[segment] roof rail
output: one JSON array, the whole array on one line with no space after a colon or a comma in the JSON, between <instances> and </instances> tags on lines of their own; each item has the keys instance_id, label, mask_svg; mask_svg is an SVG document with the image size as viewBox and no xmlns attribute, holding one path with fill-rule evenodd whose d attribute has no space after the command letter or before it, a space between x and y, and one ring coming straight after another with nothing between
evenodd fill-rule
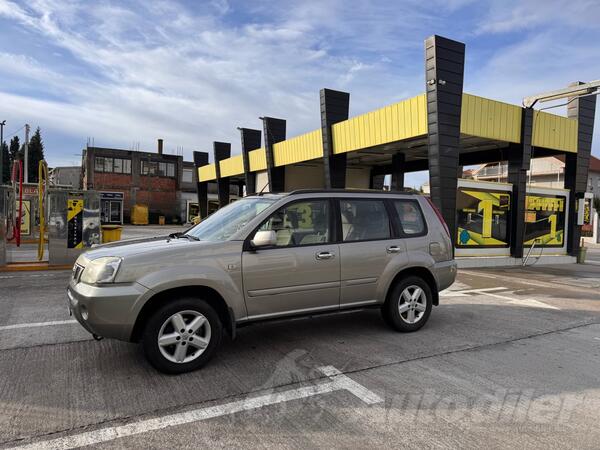
<instances>
[{"instance_id":1,"label":"roof rail","mask_svg":"<svg viewBox=\"0 0 600 450\"><path fill-rule=\"evenodd\" d=\"M376 194L419 194L421 193L411 188L406 188L402 190L388 191L381 190L375 189L357 189L349 188L345 189L335 188L330 189L301 189L292 191L287 194L290 195L294 195L312 193L353 193Z\"/></svg>"}]
</instances>

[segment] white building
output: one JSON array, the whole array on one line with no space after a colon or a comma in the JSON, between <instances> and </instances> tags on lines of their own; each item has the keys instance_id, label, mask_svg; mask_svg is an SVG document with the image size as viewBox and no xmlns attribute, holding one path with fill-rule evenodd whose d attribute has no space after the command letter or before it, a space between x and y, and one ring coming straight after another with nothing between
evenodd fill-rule
<instances>
[{"instance_id":1,"label":"white building","mask_svg":"<svg viewBox=\"0 0 600 450\"><path fill-rule=\"evenodd\" d=\"M564 188L564 170L565 166L564 157L559 156L553 157L536 158L531 160L531 168L528 172L528 184L535 186L555 188ZM490 163L482 165L474 170L469 172L468 177L476 180L502 182L507 182L508 169L506 161L498 163ZM587 191L600 196L600 159L591 155L588 179L588 186Z\"/></svg>"}]
</instances>

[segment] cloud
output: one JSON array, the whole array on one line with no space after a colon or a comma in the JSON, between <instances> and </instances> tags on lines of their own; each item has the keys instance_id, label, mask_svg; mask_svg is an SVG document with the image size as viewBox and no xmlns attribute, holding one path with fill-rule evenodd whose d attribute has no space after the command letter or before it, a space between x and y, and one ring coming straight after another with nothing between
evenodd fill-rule
<instances>
[{"instance_id":1,"label":"cloud","mask_svg":"<svg viewBox=\"0 0 600 450\"><path fill-rule=\"evenodd\" d=\"M63 95L60 100L5 91L2 95L17 120L38 121L44 129L72 135L95 136L97 144L118 145L137 139L152 149L155 137L162 136L170 143L190 149L209 149L212 140L234 139L234 149L239 138L235 129L236 125L259 126L258 115L282 116L289 119L288 129L294 134L319 127L318 88L323 87L350 87L370 84L369 74L385 70L386 61L377 53L375 62L367 62L372 57L365 53L351 57L335 54L332 36L348 34L336 24L327 27L324 18L339 13L348 16L341 2L315 2L281 10L270 20L224 25L214 13L215 4L207 11L190 11L182 6L174 7L172 3L128 4L62 2L46 0L36 0L27 7L0 0L0 17L14 19L27 32L40 34L48 43L66 52L83 68L94 73L94 77L85 77L62 70L61 63L56 63L51 70L29 56L5 53L0 56L16 67L13 78L24 77L35 89L49 95L59 90ZM354 20L357 26L371 27L385 9L379 8L370 16ZM231 7L222 3L216 8L219 14L233 14ZM371 109L374 96L370 93L370 102L361 105L362 110ZM372 37L364 39L365 46L372 45Z\"/></svg>"},{"instance_id":2,"label":"cloud","mask_svg":"<svg viewBox=\"0 0 600 450\"><path fill-rule=\"evenodd\" d=\"M39 125L50 144L48 154L51 163L81 148L63 148L59 142L83 146L87 136L94 136L96 145L129 147L138 140L143 148L154 149L156 137L164 137L167 149L184 146L188 160L192 150L212 150L212 140L231 141L234 152L239 151L239 135L235 126L260 127L259 115L287 118L289 137L320 127L318 90L323 87L351 91L351 114L361 113L423 92L422 39L436 32L467 42L466 90L515 103L526 95L564 85L578 78L590 79L600 73L600 63L589 57L598 38L591 26L598 9L590 2L577 2L573 10L584 16L583 37L574 12L562 20L558 11L536 10L528 2L486 3L463 0L423 2L412 0L405 2L334 0L228 2L224 1L181 3L172 1L86 2L71 0L34 0L26 3L0 0L0 102L10 123Z\"/></svg>"},{"instance_id":3,"label":"cloud","mask_svg":"<svg viewBox=\"0 0 600 450\"><path fill-rule=\"evenodd\" d=\"M481 33L487 32L502 33L524 30L530 30L535 27L546 26L560 28L566 26L580 28L596 28L600 20L600 3L595 0L574 1L570 0L493 0L488 14L477 29Z\"/></svg>"}]
</instances>

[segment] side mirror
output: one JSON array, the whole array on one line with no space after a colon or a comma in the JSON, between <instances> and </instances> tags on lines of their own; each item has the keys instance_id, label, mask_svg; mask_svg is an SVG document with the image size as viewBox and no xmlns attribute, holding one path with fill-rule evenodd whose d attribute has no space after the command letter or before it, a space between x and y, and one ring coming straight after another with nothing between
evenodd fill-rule
<instances>
[{"instance_id":1,"label":"side mirror","mask_svg":"<svg viewBox=\"0 0 600 450\"><path fill-rule=\"evenodd\" d=\"M276 245L277 241L277 237L275 231L258 231L255 235L251 242L252 247L256 248Z\"/></svg>"}]
</instances>

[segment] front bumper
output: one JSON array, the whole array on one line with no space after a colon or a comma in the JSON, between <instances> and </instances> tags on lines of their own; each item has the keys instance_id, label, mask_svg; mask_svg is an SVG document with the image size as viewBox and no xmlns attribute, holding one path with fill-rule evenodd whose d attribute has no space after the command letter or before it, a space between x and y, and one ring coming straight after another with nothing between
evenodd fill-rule
<instances>
[{"instance_id":1,"label":"front bumper","mask_svg":"<svg viewBox=\"0 0 600 450\"><path fill-rule=\"evenodd\" d=\"M149 294L149 289L137 283L123 284L110 284L99 286L88 285L84 283L71 281L67 290L68 306L70 311L78 322L89 332L104 337L129 341L138 313L137 307L140 299Z\"/></svg>"}]
</instances>

